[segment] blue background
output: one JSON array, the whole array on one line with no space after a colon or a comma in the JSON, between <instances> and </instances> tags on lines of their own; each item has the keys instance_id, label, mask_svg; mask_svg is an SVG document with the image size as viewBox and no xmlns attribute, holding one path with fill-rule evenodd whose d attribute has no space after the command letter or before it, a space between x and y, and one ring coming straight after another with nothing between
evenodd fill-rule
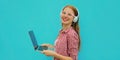
<instances>
[{"instance_id":1,"label":"blue background","mask_svg":"<svg viewBox=\"0 0 120 60\"><path fill-rule=\"evenodd\" d=\"M120 15L120 1L118 0L0 0L0 60L50 60L54 59L52 57L48 57L38 52L34 51L28 32L29 30L33 30L35 33L35 35L39 44L46 43L54 44L54 42L56 38L61 27L60 14L61 9L66 5L69 4L73 5L78 8L78 9L80 13L80 19L79 23L80 27L81 43L82 42L81 46L81 50L79 53L79 60L120 60Z\"/></svg>"}]
</instances>

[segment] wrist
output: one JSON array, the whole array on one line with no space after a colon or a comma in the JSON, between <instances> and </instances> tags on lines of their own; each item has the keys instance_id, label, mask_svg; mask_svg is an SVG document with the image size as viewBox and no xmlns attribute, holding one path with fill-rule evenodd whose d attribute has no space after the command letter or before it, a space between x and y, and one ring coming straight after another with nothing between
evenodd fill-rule
<instances>
[{"instance_id":1,"label":"wrist","mask_svg":"<svg viewBox=\"0 0 120 60\"><path fill-rule=\"evenodd\" d=\"M55 52L53 55L55 57L59 55Z\"/></svg>"}]
</instances>

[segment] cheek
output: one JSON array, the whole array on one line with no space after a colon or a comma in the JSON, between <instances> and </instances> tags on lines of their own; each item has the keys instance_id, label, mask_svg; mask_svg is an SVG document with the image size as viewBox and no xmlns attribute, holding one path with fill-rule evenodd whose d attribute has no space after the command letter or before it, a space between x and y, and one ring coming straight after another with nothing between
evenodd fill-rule
<instances>
[{"instance_id":1,"label":"cheek","mask_svg":"<svg viewBox=\"0 0 120 60\"><path fill-rule=\"evenodd\" d=\"M60 16L61 20L63 19L63 15Z\"/></svg>"},{"instance_id":2,"label":"cheek","mask_svg":"<svg viewBox=\"0 0 120 60\"><path fill-rule=\"evenodd\" d=\"M74 18L72 17L70 17L70 19L72 22Z\"/></svg>"},{"instance_id":3,"label":"cheek","mask_svg":"<svg viewBox=\"0 0 120 60\"><path fill-rule=\"evenodd\" d=\"M62 15L60 15L61 20L62 19Z\"/></svg>"}]
</instances>

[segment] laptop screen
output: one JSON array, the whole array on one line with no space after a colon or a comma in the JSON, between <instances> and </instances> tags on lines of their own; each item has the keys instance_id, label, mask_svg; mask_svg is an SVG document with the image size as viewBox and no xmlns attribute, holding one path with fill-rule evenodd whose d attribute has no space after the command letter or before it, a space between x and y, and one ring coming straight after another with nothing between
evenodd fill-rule
<instances>
[{"instance_id":1,"label":"laptop screen","mask_svg":"<svg viewBox=\"0 0 120 60\"><path fill-rule=\"evenodd\" d=\"M33 31L32 30L28 32L30 33L29 34L33 45L35 50L39 47L38 46L35 36Z\"/></svg>"}]
</instances>

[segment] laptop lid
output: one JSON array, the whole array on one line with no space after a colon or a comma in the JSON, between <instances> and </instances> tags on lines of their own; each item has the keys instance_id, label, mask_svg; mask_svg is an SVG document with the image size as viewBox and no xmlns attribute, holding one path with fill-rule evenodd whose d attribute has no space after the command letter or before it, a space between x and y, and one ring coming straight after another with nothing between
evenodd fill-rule
<instances>
[{"instance_id":1,"label":"laptop lid","mask_svg":"<svg viewBox=\"0 0 120 60\"><path fill-rule=\"evenodd\" d=\"M31 31L33 30L29 31L29 35L31 39L33 46L35 50L38 48L37 40L36 39L33 31Z\"/></svg>"}]
</instances>

